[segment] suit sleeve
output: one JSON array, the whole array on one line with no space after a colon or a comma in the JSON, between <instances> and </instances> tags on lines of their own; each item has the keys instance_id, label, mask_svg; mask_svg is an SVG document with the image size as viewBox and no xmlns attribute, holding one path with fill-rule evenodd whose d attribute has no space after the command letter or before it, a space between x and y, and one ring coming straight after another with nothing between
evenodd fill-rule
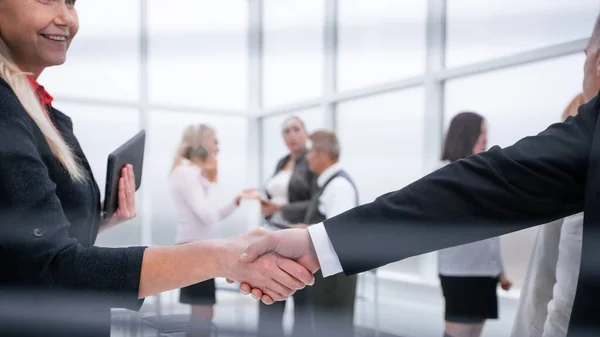
<instances>
[{"instance_id":1,"label":"suit sleeve","mask_svg":"<svg viewBox=\"0 0 600 337\"><path fill-rule=\"evenodd\" d=\"M60 201L55 192L56 186L50 178L45 164L37 148L33 132L33 123L23 118L8 118L0 122L0 257L7 265L3 265L3 273L8 276L12 283L31 289L51 289L55 291L67 290L71 293L77 293L83 296L89 296L110 306L138 309L142 302L138 300L139 286L144 247L116 248L84 247L68 235L69 223L64 214Z\"/></svg>"},{"instance_id":2,"label":"suit sleeve","mask_svg":"<svg viewBox=\"0 0 600 337\"><path fill-rule=\"evenodd\" d=\"M597 98L579 108L579 115L563 123L554 124L536 136L528 137L505 149L494 147L480 155L473 155L442 168L400 190L379 197L372 203L360 206L324 222L328 234L346 274L354 274L417 255L505 234L558 219L582 211L587 170L593 134L597 120Z\"/></svg>"}]
</instances>

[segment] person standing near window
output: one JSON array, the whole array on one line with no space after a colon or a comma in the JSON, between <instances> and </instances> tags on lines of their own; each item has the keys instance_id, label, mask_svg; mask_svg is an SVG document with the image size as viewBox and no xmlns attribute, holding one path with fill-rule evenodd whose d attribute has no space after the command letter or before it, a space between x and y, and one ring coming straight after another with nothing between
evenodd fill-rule
<instances>
[{"instance_id":1,"label":"person standing near window","mask_svg":"<svg viewBox=\"0 0 600 337\"><path fill-rule=\"evenodd\" d=\"M440 280L445 302L445 337L480 337L486 319L498 319L498 302L496 290L499 281L503 290L510 290L511 282L505 277L502 263L499 237L493 238L455 247L445 249L438 251ZM463 112L453 118L445 139L442 158L442 166L474 154L485 152L487 143L487 128L484 118L476 113L468 112Z\"/></svg>"},{"instance_id":2,"label":"person standing near window","mask_svg":"<svg viewBox=\"0 0 600 337\"><path fill-rule=\"evenodd\" d=\"M174 163L169 178L170 190L176 206L179 217L176 236L176 244L182 244L204 240L221 238L218 222L232 214L236 209L243 198L259 199L259 195L257 190L250 189L242 191L235 199L224 205L220 204L217 177L218 168L217 155L219 151L218 142L215 130L211 127L204 124L188 126L184 131L176 153ZM214 279L203 281L180 289L180 302L192 306L190 322L190 331L187 336L210 336L211 324L213 317L213 307L216 302L216 288Z\"/></svg>"},{"instance_id":3,"label":"person standing near window","mask_svg":"<svg viewBox=\"0 0 600 337\"><path fill-rule=\"evenodd\" d=\"M316 175L310 171L306 157L308 151L306 145L308 137L304 122L299 118L294 116L286 119L283 124L282 129L283 138L289 153L277 162L274 175L266 181L265 188L268 199L261 202L261 210L267 221L266 227L271 230L287 228L292 224L302 223L316 189ZM295 319L293 335L298 337L312 335L314 330L314 320L311 302L308 290L304 289L296 292L293 297L294 301L294 313ZM259 315L258 332L259 336L283 336L282 322L286 301L273 303L269 306L259 302Z\"/></svg>"}]
</instances>

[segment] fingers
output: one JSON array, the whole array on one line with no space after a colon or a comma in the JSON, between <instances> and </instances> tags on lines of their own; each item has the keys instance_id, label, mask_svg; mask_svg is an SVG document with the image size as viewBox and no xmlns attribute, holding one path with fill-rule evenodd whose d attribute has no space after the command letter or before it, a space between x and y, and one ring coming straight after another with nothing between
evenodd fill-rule
<instances>
[{"instance_id":1,"label":"fingers","mask_svg":"<svg viewBox=\"0 0 600 337\"><path fill-rule=\"evenodd\" d=\"M251 293L252 289L250 285L246 283L242 283L240 286L240 292L241 292L246 295ZM260 298L260 296L257 297Z\"/></svg>"},{"instance_id":2,"label":"fingers","mask_svg":"<svg viewBox=\"0 0 600 337\"><path fill-rule=\"evenodd\" d=\"M249 263L255 261L259 257L264 254L275 249L276 247L276 241L272 235L268 235L250 244L240 258L240 261L244 263Z\"/></svg>"},{"instance_id":3,"label":"fingers","mask_svg":"<svg viewBox=\"0 0 600 337\"><path fill-rule=\"evenodd\" d=\"M120 212L122 212L127 209L128 205L127 193L126 188L126 182L124 177L120 177L122 178L119 178L118 195L118 207L117 211L120 215L125 216Z\"/></svg>"},{"instance_id":4,"label":"fingers","mask_svg":"<svg viewBox=\"0 0 600 337\"><path fill-rule=\"evenodd\" d=\"M267 295L262 295L264 296L260 297L263 303L267 305L270 305L274 303L275 302L271 297Z\"/></svg>"},{"instance_id":5,"label":"fingers","mask_svg":"<svg viewBox=\"0 0 600 337\"><path fill-rule=\"evenodd\" d=\"M260 300L263 296L267 296L262 294L264 293L259 289L257 288L252 288L250 294L251 294L253 298Z\"/></svg>"},{"instance_id":6,"label":"fingers","mask_svg":"<svg viewBox=\"0 0 600 337\"><path fill-rule=\"evenodd\" d=\"M277 264L283 272L287 277L287 280L278 280L283 284L293 289L301 289L305 287L305 285L313 285L315 280L313 274L301 265L291 260L279 257L277 259Z\"/></svg>"},{"instance_id":7,"label":"fingers","mask_svg":"<svg viewBox=\"0 0 600 337\"><path fill-rule=\"evenodd\" d=\"M135 194L136 190L135 175L132 165L128 165L129 173L129 180L130 186L128 190L129 190L130 194L130 205L132 214L132 218L136 216L136 209Z\"/></svg>"},{"instance_id":8,"label":"fingers","mask_svg":"<svg viewBox=\"0 0 600 337\"><path fill-rule=\"evenodd\" d=\"M273 281L269 287L265 287L263 294L263 295L267 295L271 297L274 301L282 301L286 299L294 293L296 291L291 291L291 289L285 287L280 284L276 283L278 282ZM258 300L262 297L257 297Z\"/></svg>"}]
</instances>

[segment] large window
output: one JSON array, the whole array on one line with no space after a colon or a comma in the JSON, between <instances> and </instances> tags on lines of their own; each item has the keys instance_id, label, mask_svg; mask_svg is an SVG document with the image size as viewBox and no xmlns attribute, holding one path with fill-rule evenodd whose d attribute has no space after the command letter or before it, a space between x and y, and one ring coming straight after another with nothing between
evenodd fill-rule
<instances>
[{"instance_id":1,"label":"large window","mask_svg":"<svg viewBox=\"0 0 600 337\"><path fill-rule=\"evenodd\" d=\"M180 0L175 3L169 1L149 0L149 23L150 53L149 58L150 100L155 103L175 105L201 106L215 108L244 109L247 104L247 37L248 1L228 0L210 1Z\"/></svg>"},{"instance_id":2,"label":"large window","mask_svg":"<svg viewBox=\"0 0 600 337\"><path fill-rule=\"evenodd\" d=\"M139 112L135 109L119 108L63 103L57 101L54 105L60 110L71 117L75 134L89 162L103 199L105 189L108 154L122 144L139 131ZM100 234L96 244L100 246L128 246L141 244L141 219L141 215L131 221L123 223ZM143 185L152 183L147 176L143 176Z\"/></svg>"},{"instance_id":3,"label":"large window","mask_svg":"<svg viewBox=\"0 0 600 337\"><path fill-rule=\"evenodd\" d=\"M451 81L446 84L445 123L446 129L451 118L459 111L475 111L486 117L488 128L488 145L509 146L523 137L537 134L553 123L559 122L564 109L573 97L581 91L583 54L542 62L468 77ZM502 242L504 261L507 273L520 288L528 262L523 256L529 256L537 228L527 230L504 236ZM556 73L560 73L558 80Z\"/></svg>"},{"instance_id":4,"label":"large window","mask_svg":"<svg viewBox=\"0 0 600 337\"><path fill-rule=\"evenodd\" d=\"M242 117L231 117L185 113L175 113L167 111L151 111L149 125L149 136L147 140L148 151L149 155L145 165L148 169L146 178L151 188L152 232L152 243L158 245L169 245L175 243L175 235L178 218L169 189L168 178L174 159L175 152L185 127L192 124L206 123L216 129L220 148L219 159L219 179L221 199L222 203L230 202L243 189L250 186L246 186L247 140L247 119ZM246 231L249 226L250 219L243 208L237 210L233 215L221 222L220 226L222 234L227 236ZM259 207L257 202L254 206Z\"/></svg>"},{"instance_id":5,"label":"large window","mask_svg":"<svg viewBox=\"0 0 600 337\"><path fill-rule=\"evenodd\" d=\"M319 98L323 92L323 56L324 0L285 1L277 0L263 0L264 52L263 68L264 84L263 101L266 106L281 105L296 102L301 100Z\"/></svg>"},{"instance_id":6,"label":"large window","mask_svg":"<svg viewBox=\"0 0 600 337\"><path fill-rule=\"evenodd\" d=\"M66 63L62 66L48 68L42 75L40 81L53 95L65 97L78 97L134 101L138 100L139 86L139 28L140 24L139 1L105 0L107 1L78 1L76 7L79 13L80 28L70 47Z\"/></svg>"},{"instance_id":7,"label":"large window","mask_svg":"<svg viewBox=\"0 0 600 337\"><path fill-rule=\"evenodd\" d=\"M424 123L424 92L422 88L415 88L341 103L338 105L337 122L341 148L341 162L355 181L358 189L361 203L366 203L387 192L399 189L421 177L423 173L423 155ZM419 257L392 264L386 268L390 270L416 274L420 272Z\"/></svg>"},{"instance_id":8,"label":"large window","mask_svg":"<svg viewBox=\"0 0 600 337\"><path fill-rule=\"evenodd\" d=\"M598 14L600 7L597 0L549 0L506 0L502 1L490 0L452 0L447 2L447 67L454 67L487 60L579 39L588 38L591 34L595 19Z\"/></svg>"},{"instance_id":9,"label":"large window","mask_svg":"<svg viewBox=\"0 0 600 337\"><path fill-rule=\"evenodd\" d=\"M425 25L427 8L427 0L412 0L408 2L393 0L374 0L368 1L340 0L339 5L339 33L338 90L349 90L399 79L410 76L421 75L425 70Z\"/></svg>"}]
</instances>

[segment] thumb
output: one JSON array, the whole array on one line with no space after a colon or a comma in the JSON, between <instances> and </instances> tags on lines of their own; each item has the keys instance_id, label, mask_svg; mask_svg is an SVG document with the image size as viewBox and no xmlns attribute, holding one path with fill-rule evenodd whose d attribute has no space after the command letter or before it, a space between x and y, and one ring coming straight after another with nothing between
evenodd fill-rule
<instances>
[{"instance_id":1,"label":"thumb","mask_svg":"<svg viewBox=\"0 0 600 337\"><path fill-rule=\"evenodd\" d=\"M240 262L245 263L249 263L254 261L262 255L275 249L276 245L275 239L270 235L268 235L250 244L240 258Z\"/></svg>"}]
</instances>

